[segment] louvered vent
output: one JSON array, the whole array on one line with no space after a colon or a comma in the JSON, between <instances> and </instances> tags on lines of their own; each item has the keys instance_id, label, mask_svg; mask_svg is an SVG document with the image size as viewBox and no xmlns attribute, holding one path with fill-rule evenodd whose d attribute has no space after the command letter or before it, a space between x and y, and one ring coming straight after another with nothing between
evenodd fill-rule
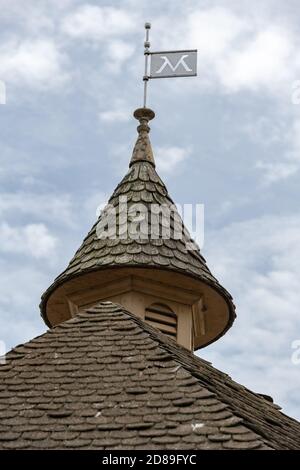
<instances>
[{"instance_id":1,"label":"louvered vent","mask_svg":"<svg viewBox=\"0 0 300 470\"><path fill-rule=\"evenodd\" d=\"M176 339L177 335L177 316L168 306L161 304L156 303L146 308L145 313L145 321L152 326L158 329L165 334L166 334L175 339Z\"/></svg>"}]
</instances>

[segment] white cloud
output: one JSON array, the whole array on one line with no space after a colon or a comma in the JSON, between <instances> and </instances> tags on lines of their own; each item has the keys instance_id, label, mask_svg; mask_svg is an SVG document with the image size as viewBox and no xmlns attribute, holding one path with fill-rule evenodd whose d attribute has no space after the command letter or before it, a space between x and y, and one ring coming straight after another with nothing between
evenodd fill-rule
<instances>
[{"instance_id":1,"label":"white cloud","mask_svg":"<svg viewBox=\"0 0 300 470\"><path fill-rule=\"evenodd\" d=\"M36 258L52 258L55 252L57 241L55 237L49 233L47 227L43 224L30 224L21 227L11 226L4 222L2 222L0 226L0 250L3 252L19 253L35 257Z\"/></svg>"},{"instance_id":2,"label":"white cloud","mask_svg":"<svg viewBox=\"0 0 300 470\"><path fill-rule=\"evenodd\" d=\"M104 66L108 71L113 72L119 72L123 67L124 62L128 61L128 60L133 54L135 50L135 45L120 40L114 41L110 41L105 52L106 62Z\"/></svg>"},{"instance_id":3,"label":"white cloud","mask_svg":"<svg viewBox=\"0 0 300 470\"><path fill-rule=\"evenodd\" d=\"M110 6L85 5L81 5L74 11L65 16L61 28L63 33L73 39L80 39L81 41L89 41L94 47L101 46L100 52L102 56L100 59L101 67L105 70L106 74L119 73L121 69L124 71L124 65L134 53L135 49L135 44L124 38L137 29L136 15L131 10L127 10Z\"/></svg>"},{"instance_id":4,"label":"white cloud","mask_svg":"<svg viewBox=\"0 0 300 470\"><path fill-rule=\"evenodd\" d=\"M299 164L286 160L287 161L280 162L276 161L274 162L258 161L256 165L257 168L263 170L264 174L263 179L264 184L268 185L279 181L284 180L293 175L299 171Z\"/></svg>"},{"instance_id":5,"label":"white cloud","mask_svg":"<svg viewBox=\"0 0 300 470\"><path fill-rule=\"evenodd\" d=\"M252 142L265 149L269 147L268 152L258 148L257 159L253 164L262 174L262 183L269 185L289 178L297 173L300 167L299 117L296 108L291 105L292 85L300 75L299 45L300 37L291 21L283 21L281 16L275 14L268 8L259 15L247 8L242 8L238 11L229 2L226 7L222 6L208 8L201 10L197 8L187 15L187 32L180 34L180 40L186 42L189 47L197 47L199 56L199 77L192 88L188 84L174 83L173 93L194 94L197 88L202 92L206 89L214 90L217 94L254 93L261 99L268 98L273 109L273 113L264 119L255 112L251 117L252 122L248 129L248 137ZM162 40L165 44L173 38L173 32L169 33L166 27L164 33L162 29ZM240 130L245 133L245 125L241 123Z\"/></svg>"},{"instance_id":6,"label":"white cloud","mask_svg":"<svg viewBox=\"0 0 300 470\"><path fill-rule=\"evenodd\" d=\"M277 27L271 26L262 31L255 31L251 38L240 47L235 47L231 51L227 51L227 55L219 62L218 69L220 78L223 84L228 90L235 91L248 88L255 91L263 87L269 91L274 90L277 94L279 86L286 86L292 78L290 75L291 71L290 63L293 61L294 45L292 39L288 31Z\"/></svg>"},{"instance_id":7,"label":"white cloud","mask_svg":"<svg viewBox=\"0 0 300 470\"><path fill-rule=\"evenodd\" d=\"M262 147L270 147L273 145L281 144L287 133L289 124L282 115L277 116L274 120L274 116L258 115L260 116L255 116L255 120L252 115L251 118L245 122L243 122L239 128L243 133L255 143Z\"/></svg>"},{"instance_id":8,"label":"white cloud","mask_svg":"<svg viewBox=\"0 0 300 470\"><path fill-rule=\"evenodd\" d=\"M299 77L300 72L299 47L299 36L291 22L285 21L278 15L272 14L271 9L263 12L259 7L260 15L252 8L236 8L231 1L224 5L203 7L196 5L188 12L183 13L182 26L176 22L176 17L172 18L176 26L176 30L168 28L170 18L162 15L158 23L158 47L169 48L198 48L198 76L190 90L194 95L196 90L213 89L219 94L246 92L268 93L278 101L285 99L290 95L291 82ZM185 93L189 86L183 84ZM181 89L181 83L177 82L177 88Z\"/></svg>"},{"instance_id":9,"label":"white cloud","mask_svg":"<svg viewBox=\"0 0 300 470\"><path fill-rule=\"evenodd\" d=\"M40 32L51 31L53 30L53 17L46 10L47 7L44 2L36 2L33 0L26 0L26 8L21 4L19 0L11 0L8 2L5 0L0 0L0 4L1 18L11 29L15 26L22 30L25 30L30 33L34 32L35 34ZM52 4L54 2L58 4L57 0L52 0Z\"/></svg>"},{"instance_id":10,"label":"white cloud","mask_svg":"<svg viewBox=\"0 0 300 470\"><path fill-rule=\"evenodd\" d=\"M0 76L6 82L8 91L10 84L16 84L23 87L24 86L40 90L48 90L62 86L68 80L69 75L66 69L67 59L66 55L62 53L53 40L49 39L28 39L24 40L14 39L1 45L0 48Z\"/></svg>"},{"instance_id":11,"label":"white cloud","mask_svg":"<svg viewBox=\"0 0 300 470\"><path fill-rule=\"evenodd\" d=\"M159 171L169 174L174 172L179 164L183 162L190 156L191 150L190 148L183 148L175 146L165 146L161 147L157 147L154 152L156 161Z\"/></svg>"},{"instance_id":12,"label":"white cloud","mask_svg":"<svg viewBox=\"0 0 300 470\"><path fill-rule=\"evenodd\" d=\"M125 10L109 6L105 7L93 5L81 5L73 12L66 16L62 23L62 30L71 37L89 40L96 41L119 36L129 33L135 30L137 26L134 14L130 13Z\"/></svg>"},{"instance_id":13,"label":"white cloud","mask_svg":"<svg viewBox=\"0 0 300 470\"><path fill-rule=\"evenodd\" d=\"M22 260L22 263L15 263L10 259L6 261L0 259L0 271L6 274L1 276L0 291L0 316L1 320L0 339L5 341L8 350L17 344L29 340L45 331L45 326L40 317L38 306L40 299L42 293L50 282L50 278L41 270ZM45 263L41 265L44 267Z\"/></svg>"},{"instance_id":14,"label":"white cloud","mask_svg":"<svg viewBox=\"0 0 300 470\"><path fill-rule=\"evenodd\" d=\"M16 216L20 217L20 214L32 217L39 218L39 220L45 220L71 226L74 223L73 218L73 205L70 196L66 194L55 195L51 194L32 194L34 193L19 191L21 192L8 193L0 193L0 216Z\"/></svg>"},{"instance_id":15,"label":"white cloud","mask_svg":"<svg viewBox=\"0 0 300 470\"><path fill-rule=\"evenodd\" d=\"M187 44L193 47L197 46L201 60L205 59L211 61L217 60L231 48L235 46L235 42L238 37L249 30L249 25L245 19L226 8L220 7L211 7L213 8L193 11L188 17L186 30L187 40Z\"/></svg>"},{"instance_id":16,"label":"white cloud","mask_svg":"<svg viewBox=\"0 0 300 470\"><path fill-rule=\"evenodd\" d=\"M113 101L109 109L102 111L99 112L99 117L101 121L109 123L118 122L127 122L132 120L132 111L130 108L129 104L123 100L117 99Z\"/></svg>"},{"instance_id":17,"label":"white cloud","mask_svg":"<svg viewBox=\"0 0 300 470\"><path fill-rule=\"evenodd\" d=\"M263 170L264 174L264 184L268 185L287 178L296 174L300 169L300 120L296 117L291 120L290 128L283 129L279 137L277 131L277 139L279 144L284 144L284 150L277 152L268 159L262 159L258 160L256 167Z\"/></svg>"},{"instance_id":18,"label":"white cloud","mask_svg":"<svg viewBox=\"0 0 300 470\"><path fill-rule=\"evenodd\" d=\"M101 121L108 122L108 123L113 122L124 122L129 121L131 120L131 116L127 109L114 109L113 110L103 111L99 113L99 117Z\"/></svg>"}]
</instances>

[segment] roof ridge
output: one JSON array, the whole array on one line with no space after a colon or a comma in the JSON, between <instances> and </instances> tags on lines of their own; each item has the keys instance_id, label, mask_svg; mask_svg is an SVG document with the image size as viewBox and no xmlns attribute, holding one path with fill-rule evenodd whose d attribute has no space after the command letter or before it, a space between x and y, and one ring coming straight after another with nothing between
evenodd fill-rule
<instances>
[{"instance_id":1,"label":"roof ridge","mask_svg":"<svg viewBox=\"0 0 300 470\"><path fill-rule=\"evenodd\" d=\"M74 317L54 327L42 335L28 342L13 349L7 356L7 364L0 366L0 372L9 372L16 365L18 371L36 364L40 367L46 367L45 358L45 348L51 348L52 354L49 366L56 361L60 361L59 357L55 359L56 348L61 348L63 343L66 351L74 349L73 342L79 343L81 335L86 338L87 331L111 331L109 338L117 338L111 341L122 341L122 336L126 337L128 331L138 327L139 334L146 334L149 340L142 336L127 337L127 341L149 342L153 341L158 349L154 348L152 359L150 353L151 347L146 348L150 355L147 359L163 368L165 359L171 368L170 360L186 372L203 388L221 404L231 413L232 417L217 418L234 430L239 423L255 435L260 441L273 448L280 449L285 448L292 449L299 448L300 440L300 426L295 420L286 416L261 397L235 382L227 375L215 369L206 361L196 356L121 306L112 302L99 302L98 304L85 310ZM73 328L76 330L68 337L68 330ZM101 323L96 328L93 324L103 321L101 329ZM108 351L107 356L113 358L114 354ZM140 355L147 354L140 347ZM130 362L130 352L127 358ZM79 357L77 351L75 357ZM208 411L203 410L205 415ZM63 339L59 335L64 335ZM188 376L185 380L189 381Z\"/></svg>"},{"instance_id":2,"label":"roof ridge","mask_svg":"<svg viewBox=\"0 0 300 470\"><path fill-rule=\"evenodd\" d=\"M283 413L279 409L275 408L274 404L266 400L261 396L235 381L227 374L215 368L207 361L197 356L187 349L180 345L169 337L150 325L146 323L140 318L116 303L110 302L99 302L95 307L85 309L85 313L89 313L96 310L101 305L120 307L116 310L119 310L130 317L136 324L140 326L142 330L147 332L154 340L158 341L160 346L172 355L173 359L176 360L173 355L182 353L194 361L202 365L204 361L206 365L212 371L220 374L228 379L227 385L231 384L238 385L238 387L258 400L263 404L265 408L269 409L268 413L280 413L281 416L293 421L299 429L299 422ZM178 357L177 359L185 370L188 370L193 376L199 380L203 380L203 376L190 365L184 358ZM251 415L246 414L240 413L241 417L245 420L244 425L248 427L255 432L259 432L263 433L263 429L258 429L257 426L250 421ZM201 385L211 389L212 393L216 394L216 391L212 384L207 381L204 386L202 382ZM282 440L282 431L278 430L278 435ZM236 415L238 413L232 407L231 411ZM294 444L294 439L291 438L290 444ZM228 402L228 406L230 407L232 403ZM277 435L277 429L273 430ZM268 445L272 445L268 439ZM244 404L244 399L240 401ZM180 362L183 358L184 362Z\"/></svg>"},{"instance_id":3,"label":"roof ridge","mask_svg":"<svg viewBox=\"0 0 300 470\"><path fill-rule=\"evenodd\" d=\"M259 394L251 390L235 381L227 374L217 369L208 361L196 355L173 340L155 328L143 321L143 320L124 308L120 304L120 309L130 317L137 324L145 331L147 331L151 336L154 335L154 339L159 341L160 345L169 352L176 355L181 352L194 361L201 363L205 363L208 368L215 372L216 371L223 376L227 377L232 384L237 385L241 389L254 396L262 402L265 406L287 418L287 419L295 422L299 427L299 422L293 418L291 418L274 406L274 404L265 399ZM191 364L185 362L180 364L192 374L203 380L203 376L199 377L199 373L192 368ZM101 305L101 302L93 307L96 311L97 306ZM87 313L91 311L89 308L84 311ZM211 387L208 381L207 383L207 387ZM114 305L118 305L111 302L106 302ZM185 358L178 358L180 361Z\"/></svg>"}]
</instances>

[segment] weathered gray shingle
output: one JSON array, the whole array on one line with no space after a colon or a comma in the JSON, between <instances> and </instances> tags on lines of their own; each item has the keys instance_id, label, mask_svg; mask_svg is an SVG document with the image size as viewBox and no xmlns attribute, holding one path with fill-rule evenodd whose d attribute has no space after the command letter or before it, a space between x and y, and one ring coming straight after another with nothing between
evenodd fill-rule
<instances>
[{"instance_id":1,"label":"weathered gray shingle","mask_svg":"<svg viewBox=\"0 0 300 470\"><path fill-rule=\"evenodd\" d=\"M148 134L149 128L146 120L141 119L142 124L138 127L139 135L136 143L128 172L116 188L108 202L112 206L116 209L116 214L120 213L120 197L126 196L127 208L137 203L143 203L149 214L155 203L158 207L166 207L173 208L171 212L171 231L169 239L162 235L164 220L159 218L159 231L156 239L153 233L147 233L145 238L134 239L125 231L120 238L117 230L117 238L111 238L99 239L97 228L103 217L103 213L85 238L64 272L58 276L42 297L41 308L42 316L48 325L48 321L45 312L48 298L57 287L73 277L83 275L88 272L114 267L143 267L176 271L197 278L213 287L226 299L229 307L229 318L227 328L230 327L235 317L235 308L233 304L231 295L222 287L210 271L202 255L185 228L165 185L156 172L154 160ZM182 238L178 240L173 231L179 220L182 227ZM154 113L146 108L143 112ZM123 226L118 219L118 228Z\"/></svg>"},{"instance_id":2,"label":"weathered gray shingle","mask_svg":"<svg viewBox=\"0 0 300 470\"><path fill-rule=\"evenodd\" d=\"M65 449L267 449L300 449L300 424L280 412L273 404L232 381L227 375L216 370L208 363L189 352L121 307L106 301L54 328L38 338L16 348L7 354L7 363L0 366L0 449Z\"/></svg>"}]
</instances>

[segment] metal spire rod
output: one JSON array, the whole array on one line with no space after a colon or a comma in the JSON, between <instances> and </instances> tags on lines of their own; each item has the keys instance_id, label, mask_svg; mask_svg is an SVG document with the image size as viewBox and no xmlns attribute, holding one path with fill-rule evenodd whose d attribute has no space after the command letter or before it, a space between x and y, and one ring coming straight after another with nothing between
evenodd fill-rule
<instances>
[{"instance_id":1,"label":"metal spire rod","mask_svg":"<svg viewBox=\"0 0 300 470\"><path fill-rule=\"evenodd\" d=\"M143 107L146 108L147 96L147 85L149 80L148 71L148 63L150 52L149 48L150 48L149 36L149 32L151 28L151 23L146 22L145 24L146 36L144 44L145 50L144 48L145 62L145 68L143 80L144 82L144 96Z\"/></svg>"}]
</instances>

